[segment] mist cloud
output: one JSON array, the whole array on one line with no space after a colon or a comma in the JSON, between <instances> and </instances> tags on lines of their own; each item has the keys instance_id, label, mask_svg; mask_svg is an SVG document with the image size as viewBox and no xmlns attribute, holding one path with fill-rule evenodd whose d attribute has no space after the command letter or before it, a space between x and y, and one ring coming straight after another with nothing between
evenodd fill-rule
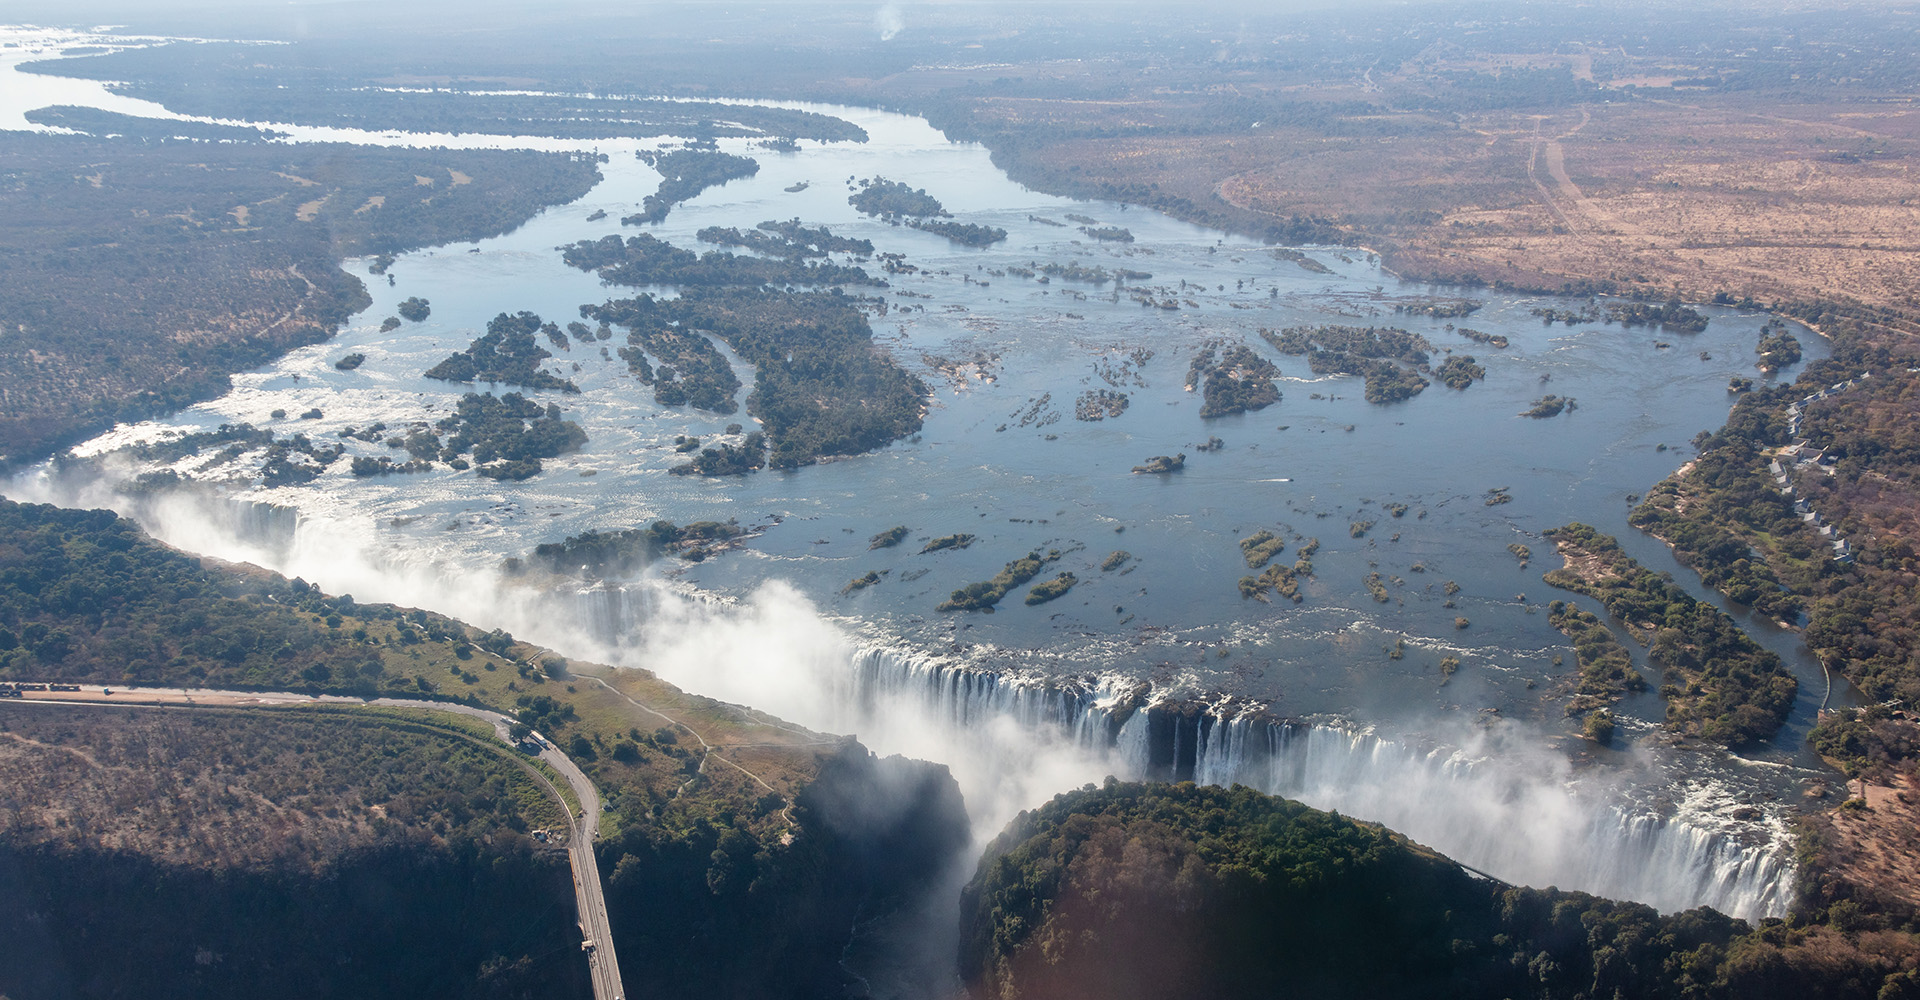
<instances>
[{"instance_id":1,"label":"mist cloud","mask_svg":"<svg viewBox=\"0 0 1920 1000\"><path fill-rule=\"evenodd\" d=\"M874 17L874 26L882 42L890 41L904 30L905 26L903 14L897 4L889 3L879 8Z\"/></svg>"}]
</instances>

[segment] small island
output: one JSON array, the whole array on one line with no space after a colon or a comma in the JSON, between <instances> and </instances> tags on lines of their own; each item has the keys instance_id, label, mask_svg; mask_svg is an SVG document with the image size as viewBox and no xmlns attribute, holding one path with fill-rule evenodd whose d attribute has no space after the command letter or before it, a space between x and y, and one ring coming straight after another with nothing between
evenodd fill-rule
<instances>
[{"instance_id":1,"label":"small island","mask_svg":"<svg viewBox=\"0 0 1920 1000\"><path fill-rule=\"evenodd\" d=\"M1260 335L1283 354L1307 357L1312 373L1361 375L1365 380L1365 398L1371 403L1382 404L1406 400L1422 392L1430 383L1417 372L1428 363L1432 344L1420 335L1396 328L1356 327L1332 324L1315 327L1294 327L1276 331L1261 328Z\"/></svg>"},{"instance_id":2,"label":"small island","mask_svg":"<svg viewBox=\"0 0 1920 1000\"><path fill-rule=\"evenodd\" d=\"M884 287L885 283L856 266L806 262L793 256L772 259L712 251L702 254L676 247L647 233L625 239L613 234L596 241L582 240L562 248L563 259L569 266L597 273L606 283L633 286L669 285L684 288L707 286L735 286L758 287L861 285ZM702 230L714 236L727 230Z\"/></svg>"},{"instance_id":3,"label":"small island","mask_svg":"<svg viewBox=\"0 0 1920 1000\"><path fill-rule=\"evenodd\" d=\"M576 423L564 419L558 406L542 406L514 392L497 398L490 394L468 394L459 401L455 414L438 422L436 429L451 436L439 453L441 460L453 463L462 455L470 453L478 475L505 480L523 480L542 471L542 460L580 449L588 439L584 430Z\"/></svg>"},{"instance_id":4,"label":"small island","mask_svg":"<svg viewBox=\"0 0 1920 1000\"><path fill-rule=\"evenodd\" d=\"M823 258L834 252L842 252L864 257L874 254L873 244L868 240L836 236L825 227L807 227L796 218L785 221L770 220L761 222L752 230L743 231L732 227L706 227L696 232L696 240L727 246L736 246L772 256L790 259Z\"/></svg>"},{"instance_id":5,"label":"small island","mask_svg":"<svg viewBox=\"0 0 1920 1000\"><path fill-rule=\"evenodd\" d=\"M1577 408L1574 400L1569 397L1561 397L1550 394L1540 398L1527 410L1518 415L1538 419L1545 419L1557 416L1564 412L1570 412Z\"/></svg>"},{"instance_id":6,"label":"small island","mask_svg":"<svg viewBox=\"0 0 1920 1000\"><path fill-rule=\"evenodd\" d=\"M1075 400L1075 419L1085 422L1092 422L1120 416L1128 408L1130 400L1127 393L1103 388L1084 392Z\"/></svg>"},{"instance_id":7,"label":"small island","mask_svg":"<svg viewBox=\"0 0 1920 1000\"><path fill-rule=\"evenodd\" d=\"M1197 385L1202 387L1203 403L1200 415L1204 420L1259 410L1280 401L1281 395L1273 381L1281 374L1275 364L1256 354L1244 344L1230 346L1216 356L1220 346L1208 343L1191 361L1188 379L1189 392Z\"/></svg>"},{"instance_id":8,"label":"small island","mask_svg":"<svg viewBox=\"0 0 1920 1000\"><path fill-rule=\"evenodd\" d=\"M723 185L732 180L755 175L759 169L758 161L704 147L663 152L643 151L635 155L662 173L662 182L657 192L644 198L642 212L621 218L622 225L657 224L665 219L674 205L690 200L709 188Z\"/></svg>"},{"instance_id":9,"label":"small island","mask_svg":"<svg viewBox=\"0 0 1920 1000\"><path fill-rule=\"evenodd\" d=\"M1029 592L1025 599L1025 604L1030 606L1042 604L1065 595L1077 582L1075 575L1070 572L1063 572L1053 579L1035 585Z\"/></svg>"},{"instance_id":10,"label":"small island","mask_svg":"<svg viewBox=\"0 0 1920 1000\"><path fill-rule=\"evenodd\" d=\"M898 545L909 533L909 528L903 525L892 528L875 535L870 539L869 550L888 548Z\"/></svg>"},{"instance_id":11,"label":"small island","mask_svg":"<svg viewBox=\"0 0 1920 1000\"><path fill-rule=\"evenodd\" d=\"M545 543L535 547L526 560L508 559L506 569L511 573L523 572L530 566L552 573L593 581L631 577L652 561L668 555L697 563L756 534L734 522L698 521L682 526L660 519L647 528L635 528L615 532L589 531L557 543Z\"/></svg>"},{"instance_id":12,"label":"small island","mask_svg":"<svg viewBox=\"0 0 1920 1000\"><path fill-rule=\"evenodd\" d=\"M429 300L418 297L409 297L397 305L396 310L401 317L412 322L422 322L429 316L431 311Z\"/></svg>"},{"instance_id":13,"label":"small island","mask_svg":"<svg viewBox=\"0 0 1920 1000\"><path fill-rule=\"evenodd\" d=\"M1238 542L1249 569L1259 569L1285 550L1285 541L1268 530L1263 529Z\"/></svg>"},{"instance_id":14,"label":"small island","mask_svg":"<svg viewBox=\"0 0 1920 1000\"><path fill-rule=\"evenodd\" d=\"M1668 684L1666 726L1723 746L1740 747L1771 739L1788 717L1799 684L1777 655L1754 642L1728 615L1708 603L1696 600L1669 577L1642 566L1622 550L1615 538L1576 522L1547 532L1566 564L1545 575L1547 584L1598 599L1633 637L1648 647L1647 660L1662 671Z\"/></svg>"},{"instance_id":15,"label":"small island","mask_svg":"<svg viewBox=\"0 0 1920 1000\"><path fill-rule=\"evenodd\" d=\"M447 381L504 383L534 389L552 389L578 394L577 386L542 369L539 365L553 355L535 341L534 333L544 331L557 335L559 328L531 312L524 311L513 315L502 312L489 322L486 334L472 342L466 351L450 356L425 372L425 377Z\"/></svg>"},{"instance_id":16,"label":"small island","mask_svg":"<svg viewBox=\"0 0 1920 1000\"><path fill-rule=\"evenodd\" d=\"M1615 638L1612 632L1599 617L1564 601L1556 600L1549 603L1549 623L1573 642L1579 676L1574 695L1564 709L1566 717L1578 717L1615 705L1627 692L1646 690L1647 682L1633 666L1631 652Z\"/></svg>"},{"instance_id":17,"label":"small island","mask_svg":"<svg viewBox=\"0 0 1920 1000\"><path fill-rule=\"evenodd\" d=\"M937 610L943 611L964 610L989 610L1011 590L1025 583L1038 574L1048 560L1043 560L1036 551L1008 563L992 580L967 585L953 592L948 600L938 605Z\"/></svg>"},{"instance_id":18,"label":"small island","mask_svg":"<svg viewBox=\"0 0 1920 1000\"><path fill-rule=\"evenodd\" d=\"M1474 381L1484 379L1486 375L1485 368L1475 363L1475 358L1469 355L1457 355L1448 358L1435 372L1436 378L1449 387L1458 390L1466 390Z\"/></svg>"},{"instance_id":19,"label":"small island","mask_svg":"<svg viewBox=\"0 0 1920 1000\"><path fill-rule=\"evenodd\" d=\"M1149 458L1145 464L1132 467L1131 472L1135 474L1164 474L1178 472L1183 469L1186 457L1183 452L1174 456L1154 456Z\"/></svg>"},{"instance_id":20,"label":"small island","mask_svg":"<svg viewBox=\"0 0 1920 1000\"><path fill-rule=\"evenodd\" d=\"M1242 576L1237 586L1242 597L1269 602L1269 594L1276 593L1296 603L1301 603L1303 598L1298 589L1298 578L1304 574L1299 569L1299 562L1291 567L1284 564L1275 563L1270 565L1258 576Z\"/></svg>"},{"instance_id":21,"label":"small island","mask_svg":"<svg viewBox=\"0 0 1920 1000\"><path fill-rule=\"evenodd\" d=\"M397 463L386 457L356 456L349 464L350 473L356 477L366 477L427 472L434 468L431 462L418 459L412 459L404 463Z\"/></svg>"},{"instance_id":22,"label":"small island","mask_svg":"<svg viewBox=\"0 0 1920 1000\"><path fill-rule=\"evenodd\" d=\"M710 477L742 475L762 468L766 461L767 450L763 433L756 431L747 435L739 446L725 443L702 448L692 461L671 467L668 473L679 476L694 475Z\"/></svg>"},{"instance_id":23,"label":"small island","mask_svg":"<svg viewBox=\"0 0 1920 1000\"><path fill-rule=\"evenodd\" d=\"M1272 251L1273 255L1278 259L1290 261L1309 273L1325 275L1330 275L1334 273L1331 268L1317 260L1298 250L1283 248L1279 248Z\"/></svg>"},{"instance_id":24,"label":"small island","mask_svg":"<svg viewBox=\"0 0 1920 1000\"><path fill-rule=\"evenodd\" d=\"M1649 305L1645 303L1616 304L1608 307L1608 322L1617 322L1625 326L1652 325L1676 332L1697 333L1703 331L1708 323L1708 317L1684 305L1676 297L1661 305Z\"/></svg>"},{"instance_id":25,"label":"small island","mask_svg":"<svg viewBox=\"0 0 1920 1000\"><path fill-rule=\"evenodd\" d=\"M1484 301L1464 298L1423 297L1416 299L1399 302L1394 305L1393 311L1397 314L1422 316L1430 318L1443 319L1460 318L1468 316L1484 307Z\"/></svg>"},{"instance_id":26,"label":"small island","mask_svg":"<svg viewBox=\"0 0 1920 1000\"><path fill-rule=\"evenodd\" d=\"M936 220L915 220L908 223L911 228L942 236L956 243L974 247L985 247L1006 240L1008 233L1003 229L978 225Z\"/></svg>"},{"instance_id":27,"label":"small island","mask_svg":"<svg viewBox=\"0 0 1920 1000\"><path fill-rule=\"evenodd\" d=\"M1758 369L1764 373L1773 374L1802 360L1802 348L1798 339L1779 320L1773 320L1761 331L1755 350L1759 357Z\"/></svg>"},{"instance_id":28,"label":"small island","mask_svg":"<svg viewBox=\"0 0 1920 1000\"><path fill-rule=\"evenodd\" d=\"M940 202L922 189L914 189L904 183L877 176L860 182L860 189L848 199L848 203L864 214L885 219L894 219L904 217L951 217Z\"/></svg>"},{"instance_id":29,"label":"small island","mask_svg":"<svg viewBox=\"0 0 1920 1000\"><path fill-rule=\"evenodd\" d=\"M969 546L975 539L975 535L964 533L958 533L937 538L930 541L920 550L920 555L948 549L963 549Z\"/></svg>"}]
</instances>

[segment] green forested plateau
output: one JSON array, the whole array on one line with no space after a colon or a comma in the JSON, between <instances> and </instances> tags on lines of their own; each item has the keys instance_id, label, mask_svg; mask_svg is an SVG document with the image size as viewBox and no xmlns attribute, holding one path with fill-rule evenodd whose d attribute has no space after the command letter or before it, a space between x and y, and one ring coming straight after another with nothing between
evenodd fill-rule
<instances>
[{"instance_id":1,"label":"green forested plateau","mask_svg":"<svg viewBox=\"0 0 1920 1000\"><path fill-rule=\"evenodd\" d=\"M961 973L974 997L1126 1000L1295 996L1326 998L1604 998L1748 1000L1818 996L1887 1000L1914 996L1911 940L1847 921L1767 921L1758 929L1705 908L1664 916L1650 907L1550 889L1513 888L1477 876L1388 830L1245 789L1109 781L1066 794L1017 818L988 848L962 899Z\"/></svg>"}]
</instances>

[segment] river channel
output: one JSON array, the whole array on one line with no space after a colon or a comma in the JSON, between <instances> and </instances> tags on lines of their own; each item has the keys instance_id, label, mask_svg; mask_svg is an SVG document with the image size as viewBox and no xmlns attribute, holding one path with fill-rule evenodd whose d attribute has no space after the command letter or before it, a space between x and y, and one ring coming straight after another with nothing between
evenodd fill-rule
<instances>
[{"instance_id":1,"label":"river channel","mask_svg":"<svg viewBox=\"0 0 1920 1000\"><path fill-rule=\"evenodd\" d=\"M670 475L679 436L713 438L752 417L663 406L601 342L577 341L546 364L582 392L532 394L587 430L587 445L518 484L449 471L355 479L342 461L309 485L272 488L196 457L169 466L218 489L226 506L136 505L112 486L146 470L117 449L239 421L332 443L346 429L440 420L469 388L421 374L477 337L496 313L529 310L565 325L585 305L636 294L564 265L556 246L617 233L661 177L634 153L677 143L376 135L262 123L305 139L606 152L599 186L502 237L408 253L367 285L374 301L333 339L235 377L232 393L158 421L120 427L76 450L102 460L75 473L49 466L11 482L8 496L128 509L174 545L263 564L360 598L418 605L525 634L568 654L654 668L680 685L821 725L855 726L876 749L932 755L954 766L984 822L1127 764L1127 733L1060 736L1056 763L1036 763L1010 734L979 756L903 707L851 714L832 678L856 661L870 672L974 672L1034 692L1071 687L1096 707L1132 697L1261 710L1365 739L1369 767L1324 778L1376 783L1352 800L1313 802L1396 823L1456 789L1511 799L1513 779L1475 784L1459 775L1491 757L1527 761L1526 788L1603 787L1608 810L1691 822L1755 865L1745 888L1650 888L1625 873L1595 874L1555 851L1517 859L1483 845L1515 816L1482 810L1477 832L1407 831L1502 877L1619 892L1672 908L1707 901L1751 916L1785 907L1782 801L1815 767L1797 740L1826 682L1795 633L1757 622L1755 635L1789 660L1803 682L1796 727L1750 759L1667 744L1653 694L1623 704L1619 750L1593 751L1561 716L1575 656L1547 621L1545 571L1559 565L1542 531L1576 520L1599 526L1655 568L1674 568L1665 548L1626 525L1633 499L1691 457L1690 438L1725 422L1730 377L1759 378L1753 344L1766 316L1710 306L1699 334L1603 323L1545 325L1534 308L1579 309L1584 302L1401 282L1363 248L1274 248L1132 206L1040 195L1007 178L981 146L951 142L921 119L860 108L783 104L848 119L868 132L866 143L802 143L791 153L723 139L720 148L758 160L759 173L698 195L645 232L700 252L697 230L795 218L905 257L868 313L877 344L932 388L923 431L869 455L718 480ZM697 563L664 562L619 585L532 594L499 572L503 560L586 531L641 527L657 521L733 520L757 532L740 546ZM1381 406L1365 401L1358 377L1316 377L1258 332L1326 323L1406 328L1485 367L1485 380ZM1281 402L1254 412L1203 420L1188 362L1207 345L1245 345L1280 367ZM847 201L859 180L882 175L929 191L961 222L1006 229L1008 240L983 250L860 215ZM1030 552L1059 553L1039 580L1070 571L1079 582L1062 598L1030 607L1017 589L991 613L936 611L949 593ZM1241 540L1264 529L1287 541L1281 562L1318 540L1300 603L1243 599ZM1593 805L1569 805L1525 836L1594 835ZM1082 282L1026 274L1047 263L1143 273L1123 284ZM1075 400L1098 391L1127 395L1124 413L1078 420ZM381 321L413 295L431 301L431 317L383 333ZM955 701L922 693L943 725L991 726ZM1546 393L1576 399L1577 408L1547 420L1519 416ZM1018 726L1073 724L1068 713L1040 719L1009 696L1001 707ZM1406 313L1442 299L1478 302L1470 315L1438 318ZM1152 456L1185 454L1184 469L1166 476L1131 472ZM972 534L966 547L922 553L929 539ZM870 549L875 534L906 526L901 545ZM1402 785L1391 768L1427 768L1436 776ZM62 81L61 101L85 101L86 81ZM1506 338L1504 349L1467 338L1461 326ZM1100 226L1127 229L1131 243L1093 239ZM1808 360L1825 356L1820 338L1800 329ZM349 439L350 454L393 455L390 449ZM1738 804L1757 805L1760 819L1727 819ZM95 102L138 115L142 101ZM367 359L349 372L334 363L351 352ZM749 390L753 367L728 354Z\"/></svg>"}]
</instances>

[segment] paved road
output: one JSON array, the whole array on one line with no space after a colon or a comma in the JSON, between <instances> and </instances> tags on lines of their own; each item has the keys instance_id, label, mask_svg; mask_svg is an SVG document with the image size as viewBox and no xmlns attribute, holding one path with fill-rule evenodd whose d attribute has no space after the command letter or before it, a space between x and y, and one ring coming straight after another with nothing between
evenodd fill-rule
<instances>
[{"instance_id":1,"label":"paved road","mask_svg":"<svg viewBox=\"0 0 1920 1000\"><path fill-rule=\"evenodd\" d=\"M576 817L542 772L528 767L569 813L572 828L568 845L579 920L596 1000L625 1000L593 846L602 809L596 787L568 756L546 744L538 756L567 782L582 810ZM512 718L495 711L441 702L393 698L366 700L344 696L313 696L290 692L251 692L166 688L117 689L85 684L80 692L26 692L22 699L7 699L6 704L115 705L153 705L173 707L221 707L238 708L309 704L373 705L449 712L486 720L493 725L497 736L505 743Z\"/></svg>"}]
</instances>

